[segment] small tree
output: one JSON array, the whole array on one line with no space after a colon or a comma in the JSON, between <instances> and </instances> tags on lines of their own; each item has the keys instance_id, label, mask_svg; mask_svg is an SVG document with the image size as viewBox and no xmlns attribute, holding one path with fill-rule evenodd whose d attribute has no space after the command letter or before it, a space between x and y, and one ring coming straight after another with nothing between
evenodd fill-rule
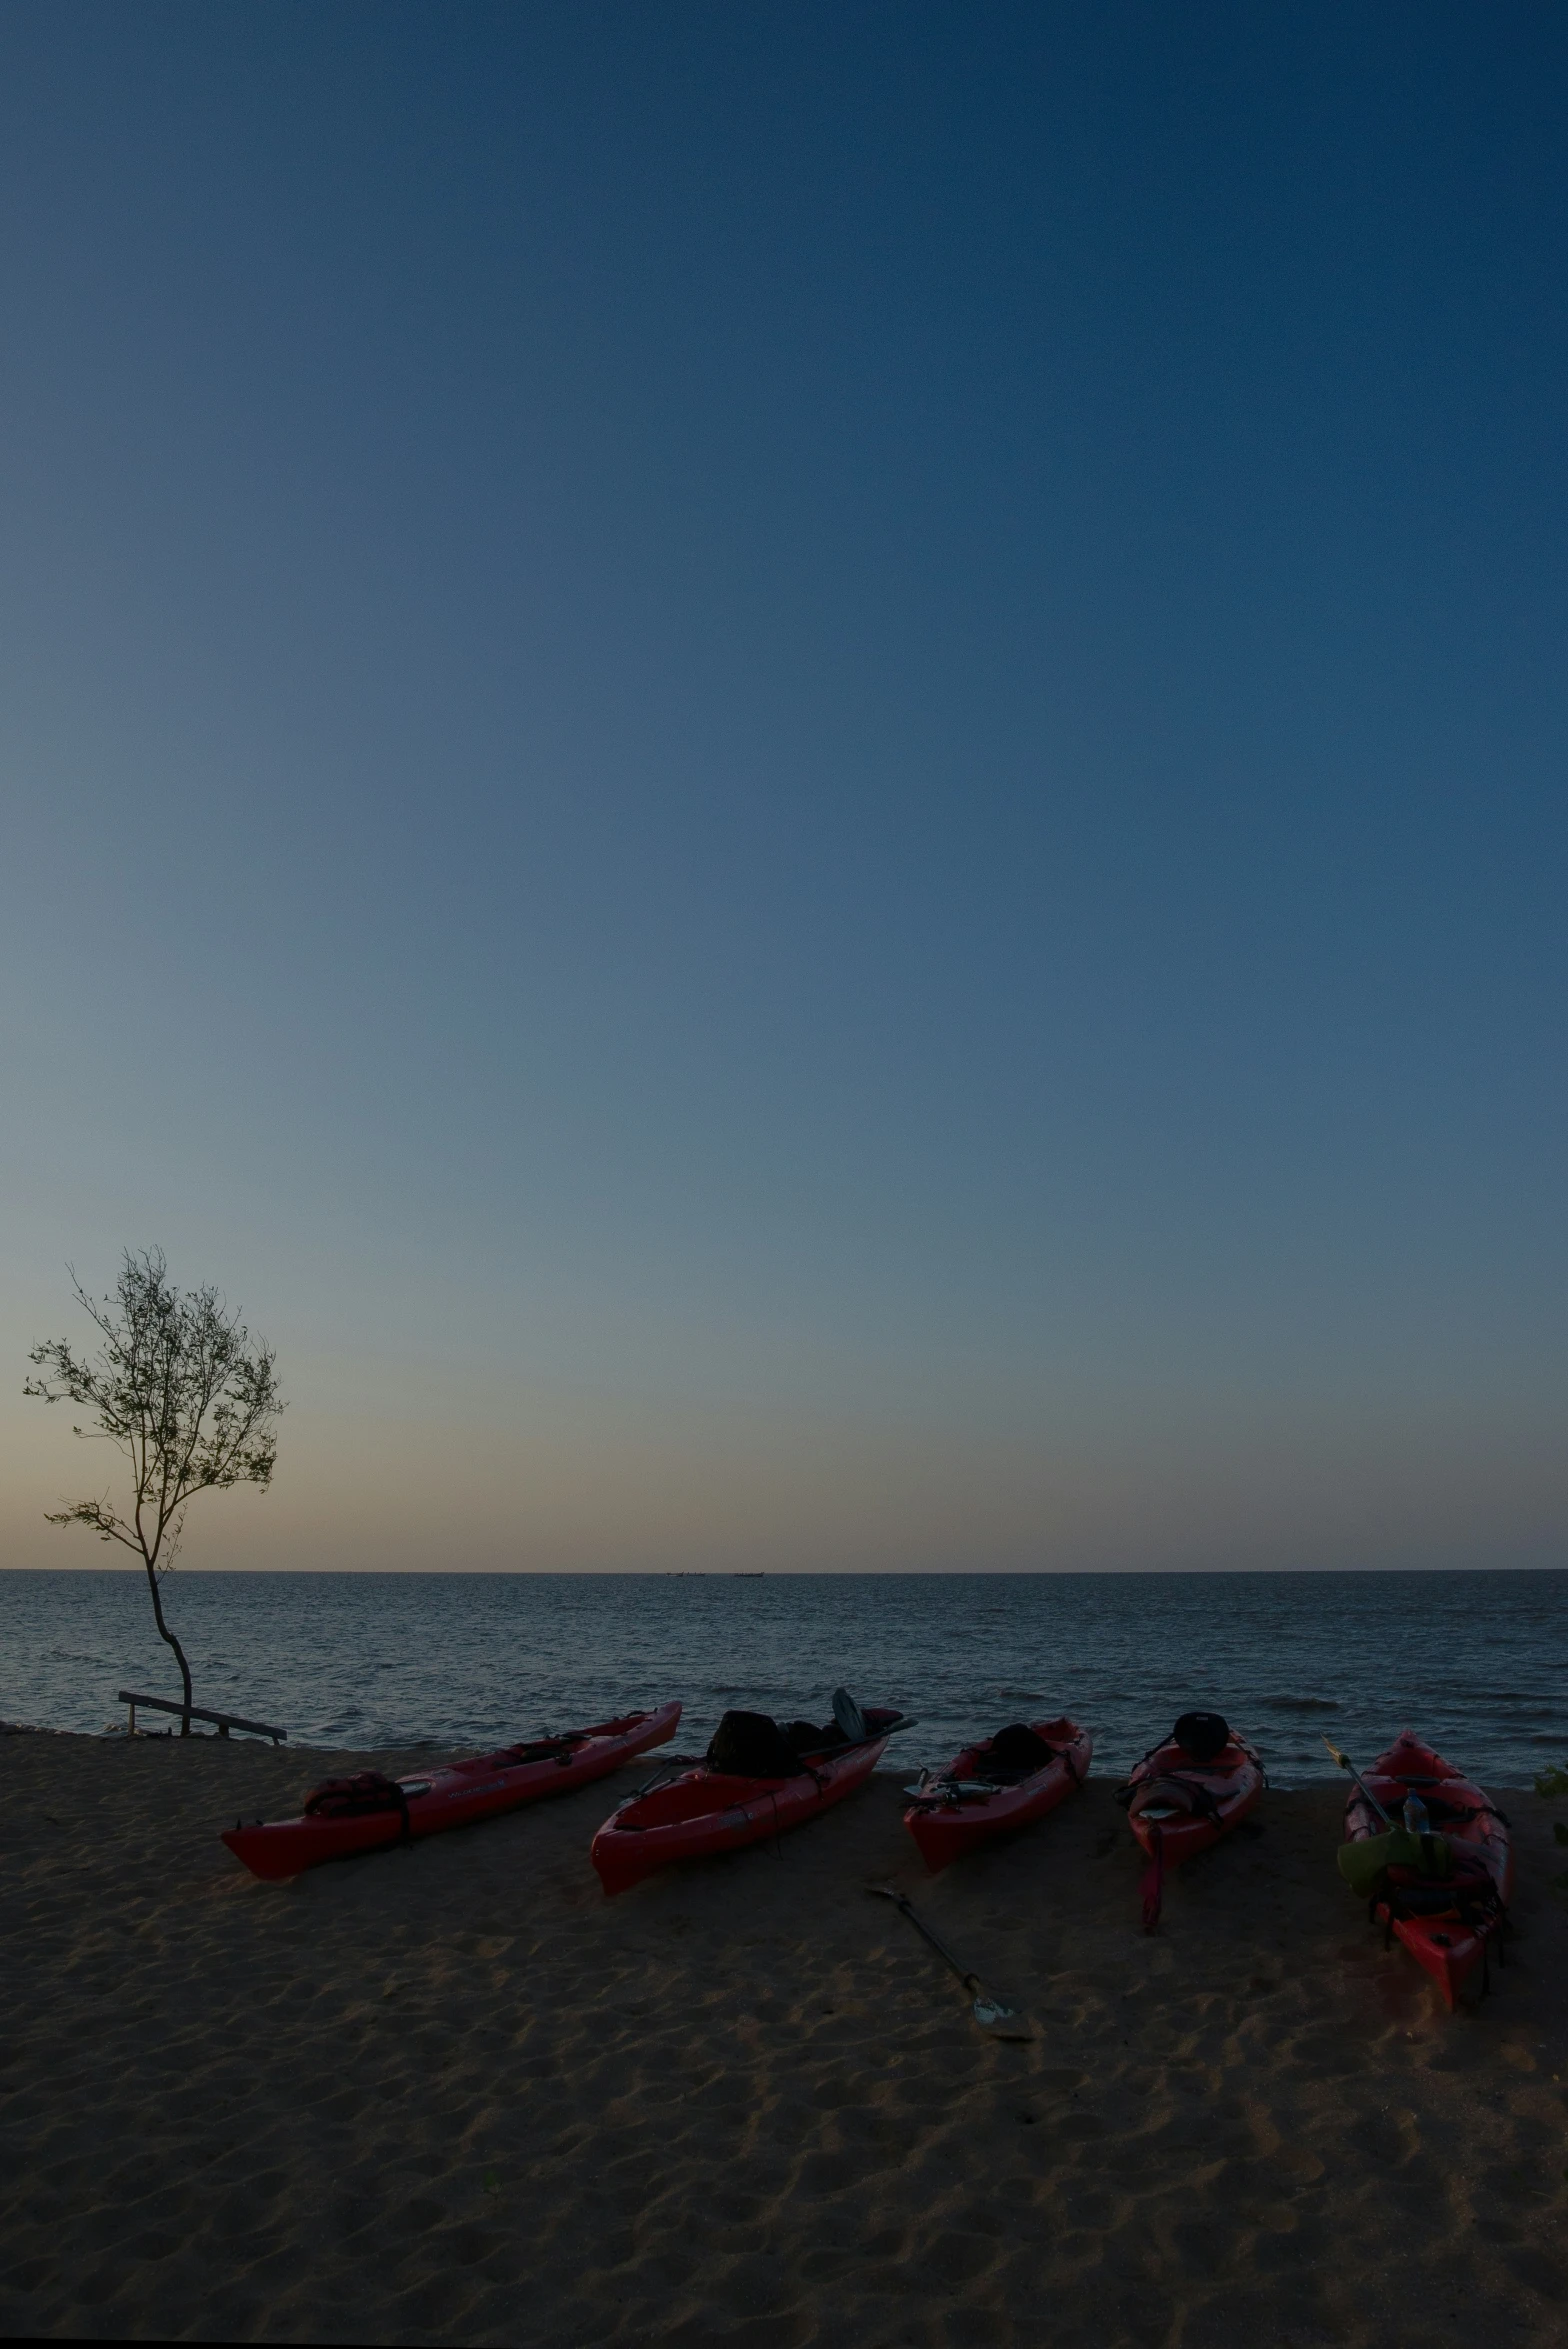
<instances>
[{"instance_id":1,"label":"small tree","mask_svg":"<svg viewBox=\"0 0 1568 2349\"><path fill-rule=\"evenodd\" d=\"M210 1285L183 1294L169 1281L162 1251L126 1252L113 1298L91 1299L71 1270L72 1289L104 1340L92 1360L76 1353L68 1340L47 1341L33 1348L29 1359L44 1375L25 1381L24 1393L51 1403L67 1400L94 1413L96 1428L74 1427L76 1437L111 1441L130 1461L132 1489L128 1515L106 1498L72 1501L47 1517L55 1525L83 1524L141 1557L160 1635L172 1650L181 1669L185 1707L180 1734L190 1734L191 1672L182 1646L165 1621L160 1586L178 1556L187 1505L196 1492L247 1482L267 1488L276 1460L276 1422L282 1409L273 1351L251 1336Z\"/></svg>"}]
</instances>

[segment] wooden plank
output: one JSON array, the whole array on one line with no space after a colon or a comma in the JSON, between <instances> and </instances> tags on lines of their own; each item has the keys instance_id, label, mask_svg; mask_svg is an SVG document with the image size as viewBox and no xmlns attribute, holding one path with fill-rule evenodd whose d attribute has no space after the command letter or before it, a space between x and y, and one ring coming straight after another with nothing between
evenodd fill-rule
<instances>
[{"instance_id":1,"label":"wooden plank","mask_svg":"<svg viewBox=\"0 0 1568 2349\"><path fill-rule=\"evenodd\" d=\"M285 1729L194 1705L188 1707L180 1700L169 1700L122 1690L117 1699L129 1706L131 1727L134 1733L136 1707L141 1706L217 1725L221 1736L227 1737L231 1728L271 1738L274 1744L287 1740L288 1733Z\"/></svg>"}]
</instances>

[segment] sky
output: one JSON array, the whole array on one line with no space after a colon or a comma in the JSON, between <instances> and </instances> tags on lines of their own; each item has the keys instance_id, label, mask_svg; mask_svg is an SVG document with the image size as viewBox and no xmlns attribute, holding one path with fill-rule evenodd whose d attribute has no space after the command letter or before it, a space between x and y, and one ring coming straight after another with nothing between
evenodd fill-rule
<instances>
[{"instance_id":1,"label":"sky","mask_svg":"<svg viewBox=\"0 0 1568 2349\"><path fill-rule=\"evenodd\" d=\"M42 1512L112 1473L21 1387L30 1344L74 1328L66 1265L106 1289L123 1247L162 1246L178 1281L213 1280L277 1348L289 1405L273 1491L205 1496L189 1522L192 1567L1032 1569L1562 1564L1568 1553L1564 855L1568 21L1556 6L1390 5L706 4L0 4L0 1254L0 1563L110 1563Z\"/></svg>"}]
</instances>

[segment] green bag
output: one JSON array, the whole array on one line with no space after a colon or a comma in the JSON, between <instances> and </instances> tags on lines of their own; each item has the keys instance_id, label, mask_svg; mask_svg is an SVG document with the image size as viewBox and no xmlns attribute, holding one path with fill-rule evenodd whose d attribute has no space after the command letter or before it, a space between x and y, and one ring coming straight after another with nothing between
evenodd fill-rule
<instances>
[{"instance_id":1,"label":"green bag","mask_svg":"<svg viewBox=\"0 0 1568 2349\"><path fill-rule=\"evenodd\" d=\"M1396 1866L1424 1879L1442 1881L1453 1876L1453 1861L1447 1838L1435 1833L1416 1834L1400 1826L1380 1835L1341 1844L1337 1861L1341 1875L1358 1898L1373 1899L1385 1888L1388 1868Z\"/></svg>"}]
</instances>

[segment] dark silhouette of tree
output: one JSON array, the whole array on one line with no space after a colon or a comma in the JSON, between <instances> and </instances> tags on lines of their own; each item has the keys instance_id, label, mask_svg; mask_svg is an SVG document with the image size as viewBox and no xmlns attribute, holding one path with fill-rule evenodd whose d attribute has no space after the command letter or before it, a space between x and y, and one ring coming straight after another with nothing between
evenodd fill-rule
<instances>
[{"instance_id":1,"label":"dark silhouette of tree","mask_svg":"<svg viewBox=\"0 0 1568 2349\"><path fill-rule=\"evenodd\" d=\"M84 1524L141 1557L160 1635L180 1663L186 1709L192 1704L192 1676L182 1646L165 1621L160 1586L179 1552L187 1506L197 1491L248 1483L267 1488L276 1460L276 1422L282 1410L273 1351L250 1335L211 1285L181 1293L169 1279L161 1250L126 1251L113 1298L91 1299L70 1269L73 1292L100 1332L103 1343L89 1360L64 1339L39 1344L29 1358L44 1375L26 1380L23 1393L51 1403L68 1401L93 1413L97 1426L73 1428L77 1437L114 1443L130 1462L132 1496L124 1514L108 1498L76 1500L46 1515L54 1525ZM181 1720L181 1736L191 1734L188 1708Z\"/></svg>"}]
</instances>

